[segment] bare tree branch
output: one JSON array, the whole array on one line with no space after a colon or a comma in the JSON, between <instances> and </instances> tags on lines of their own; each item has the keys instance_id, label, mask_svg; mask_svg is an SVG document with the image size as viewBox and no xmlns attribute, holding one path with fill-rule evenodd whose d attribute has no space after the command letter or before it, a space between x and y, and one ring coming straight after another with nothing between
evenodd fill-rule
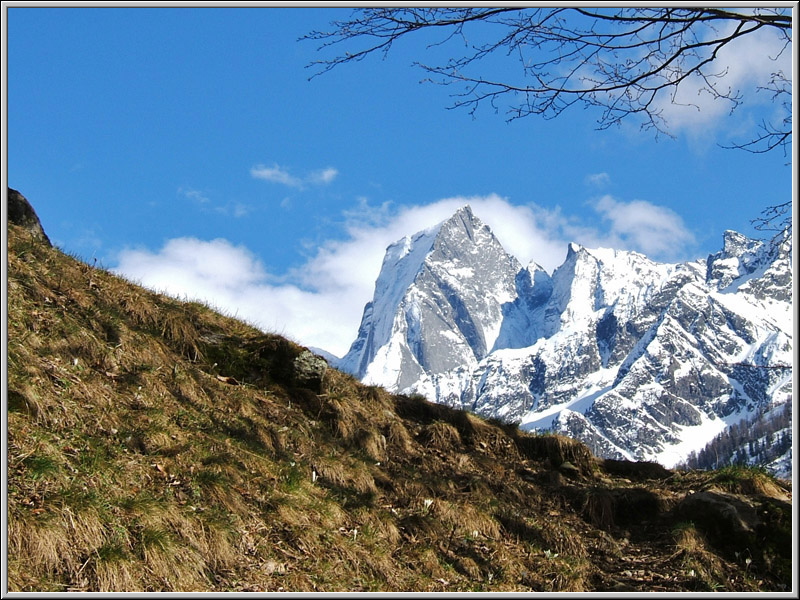
<instances>
[{"instance_id":1,"label":"bare tree branch","mask_svg":"<svg viewBox=\"0 0 800 600\"><path fill-rule=\"evenodd\" d=\"M742 104L742 93L725 86L725 70L716 66L722 48L761 29L773 31L785 41L785 50L791 46L792 9L769 8L730 10L711 8L648 8L594 9L573 7L507 8L407 8L357 9L349 21L334 21L332 31L313 31L302 39L320 42L320 51L334 47L362 45L358 49L314 62L312 78L345 63L360 61L374 52L386 56L396 41L414 35L446 31L445 38L426 44L427 49L441 45L457 37L465 41L454 56L438 64L419 60L414 64L428 73L428 81L445 85L462 84L462 91L454 93L452 108L465 108L474 114L480 105L487 103L499 111L502 105L510 121L535 114L550 120L577 103L601 109L597 128L605 129L630 117L640 117L642 128L670 136L669 125L664 115L664 103L678 103L677 90L690 79L714 99L728 102L732 111ZM791 140L791 109L788 118L776 126L764 124L763 136L731 147L760 152L788 146ZM493 77L481 72L482 61L497 53L504 53L519 64L518 76ZM791 81L785 78L772 90L778 97L791 99Z\"/></svg>"},{"instance_id":2,"label":"bare tree branch","mask_svg":"<svg viewBox=\"0 0 800 600\"><path fill-rule=\"evenodd\" d=\"M770 241L771 246L775 248L786 239L791 239L793 226L792 219L792 201L788 201L775 205L769 206L761 212L761 216L751 221L755 229L762 231L771 231L776 232L772 237Z\"/></svg>"},{"instance_id":3,"label":"bare tree branch","mask_svg":"<svg viewBox=\"0 0 800 600\"><path fill-rule=\"evenodd\" d=\"M748 99L741 91L730 87L727 69L720 66L720 51L759 31L772 33L783 44L773 61L792 49L792 8L752 8L730 9L690 7L642 8L517 7L443 8L357 8L349 20L333 21L331 31L314 31L300 39L318 42L320 51L356 47L311 64L313 78L346 63L357 62L375 53L386 57L395 43L411 36L424 38L426 51L442 52L445 45L461 42L441 63L418 60L413 64L427 73L427 81L444 85L460 85L449 108L464 108L474 115L480 105L489 105L497 112L504 111L509 121L535 115L551 120L576 104L599 109L598 129L605 129L631 118L640 120L640 128L671 136L665 108L675 104L702 108L677 92L689 88L729 105L732 112ZM782 114L776 122L763 121L756 137L726 147L761 154L780 148L787 154L792 140L792 80L777 68L768 84L757 89L772 93L772 101ZM767 208L754 223L757 229L776 231L773 245L791 234L791 201ZM491 57L506 55L502 71ZM516 72L506 68L516 64Z\"/></svg>"},{"instance_id":4,"label":"bare tree branch","mask_svg":"<svg viewBox=\"0 0 800 600\"><path fill-rule=\"evenodd\" d=\"M739 149L756 154L763 154L778 148L783 150L784 156L788 156L791 145L792 122L791 95L791 80L786 77L782 71L771 74L770 82L765 86L759 87L758 90L772 92L772 102L780 103L784 116L778 125L763 120L760 126L761 134L746 142L730 145L722 147Z\"/></svg>"}]
</instances>

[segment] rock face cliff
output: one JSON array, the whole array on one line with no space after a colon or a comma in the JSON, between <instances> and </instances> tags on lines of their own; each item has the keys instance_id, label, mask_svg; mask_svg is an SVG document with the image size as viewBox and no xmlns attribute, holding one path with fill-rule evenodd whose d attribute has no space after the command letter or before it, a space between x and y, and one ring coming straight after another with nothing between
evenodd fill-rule
<instances>
[{"instance_id":1,"label":"rock face cliff","mask_svg":"<svg viewBox=\"0 0 800 600\"><path fill-rule=\"evenodd\" d=\"M676 264L657 263L638 253L569 245L565 262L550 275L534 263L525 267L506 253L491 231L465 206L441 224L398 241L387 249L373 299L365 308L357 338L338 366L373 384L382 385L393 391L421 394L440 403L516 423L524 429L552 430L583 440L600 456L658 461L672 466L699 450L732 423L767 412L791 400L792 362L792 298L791 239L773 247L731 231L725 232L723 250L702 260Z\"/></svg>"}]
</instances>

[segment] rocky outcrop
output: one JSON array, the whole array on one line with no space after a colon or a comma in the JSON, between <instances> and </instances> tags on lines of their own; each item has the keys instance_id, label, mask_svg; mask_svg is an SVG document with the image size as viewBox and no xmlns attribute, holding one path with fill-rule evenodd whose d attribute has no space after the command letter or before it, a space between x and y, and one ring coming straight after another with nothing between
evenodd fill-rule
<instances>
[{"instance_id":1,"label":"rocky outcrop","mask_svg":"<svg viewBox=\"0 0 800 600\"><path fill-rule=\"evenodd\" d=\"M8 219L9 224L18 225L28 230L33 238L40 240L50 246L52 245L48 237L45 233L38 216L29 202L20 192L11 188L7 188L7 195Z\"/></svg>"},{"instance_id":2,"label":"rocky outcrop","mask_svg":"<svg viewBox=\"0 0 800 600\"><path fill-rule=\"evenodd\" d=\"M305 350L293 360L293 376L294 382L297 386L307 388L319 394L323 392L324 378L328 365L325 359L312 353L310 350Z\"/></svg>"}]
</instances>

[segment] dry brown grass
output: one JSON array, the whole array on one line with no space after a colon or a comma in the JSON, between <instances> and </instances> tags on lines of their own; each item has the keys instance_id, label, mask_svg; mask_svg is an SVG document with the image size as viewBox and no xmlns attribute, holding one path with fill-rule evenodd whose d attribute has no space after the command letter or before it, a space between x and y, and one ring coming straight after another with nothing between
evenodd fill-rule
<instances>
[{"instance_id":1,"label":"dry brown grass","mask_svg":"<svg viewBox=\"0 0 800 600\"><path fill-rule=\"evenodd\" d=\"M438 421L425 426L420 435L420 443L428 448L444 451L453 451L461 448L462 443L460 435L456 427L449 423Z\"/></svg>"},{"instance_id":2,"label":"dry brown grass","mask_svg":"<svg viewBox=\"0 0 800 600\"><path fill-rule=\"evenodd\" d=\"M476 538L480 536L485 538L496 539L500 536L500 524L490 515L472 504L466 503L456 503L444 501L435 501L432 505L432 513L436 518L440 519L445 526L451 529L456 536L468 536Z\"/></svg>"},{"instance_id":3,"label":"dry brown grass","mask_svg":"<svg viewBox=\"0 0 800 600\"><path fill-rule=\"evenodd\" d=\"M414 442L407 429L401 421L397 420L392 420L388 426L387 445L389 449L389 459L394 455L398 454L402 456L408 456L416 452Z\"/></svg>"},{"instance_id":4,"label":"dry brown grass","mask_svg":"<svg viewBox=\"0 0 800 600\"><path fill-rule=\"evenodd\" d=\"M760 495L785 501L790 499L789 495L776 481L765 472L758 468L732 466L721 469L709 482L709 487L716 487L725 491L739 494Z\"/></svg>"},{"instance_id":5,"label":"dry brown grass","mask_svg":"<svg viewBox=\"0 0 800 600\"><path fill-rule=\"evenodd\" d=\"M554 520L542 519L536 523L543 548L548 549L563 556L574 557L582 559L587 557L588 553L585 543L581 536L575 535L573 529L568 522L561 522Z\"/></svg>"},{"instance_id":6,"label":"dry brown grass","mask_svg":"<svg viewBox=\"0 0 800 600\"><path fill-rule=\"evenodd\" d=\"M718 591L728 589L729 582L726 573L726 566L722 560L711 551L704 535L691 523L678 524L674 532L676 546L679 552L680 564L684 571L683 575L695 583L697 591Z\"/></svg>"},{"instance_id":7,"label":"dry brown grass","mask_svg":"<svg viewBox=\"0 0 800 600\"><path fill-rule=\"evenodd\" d=\"M162 316L159 323L161 333L168 342L170 342L178 348L180 353L195 361L199 360L202 356L200 348L199 334L191 319L192 313L182 314L177 311L170 311Z\"/></svg>"},{"instance_id":8,"label":"dry brown grass","mask_svg":"<svg viewBox=\"0 0 800 600\"><path fill-rule=\"evenodd\" d=\"M703 535L691 524L685 524L675 529L674 533L676 546L679 549L689 554L694 554L703 553L706 547L706 543Z\"/></svg>"},{"instance_id":9,"label":"dry brown grass","mask_svg":"<svg viewBox=\"0 0 800 600\"><path fill-rule=\"evenodd\" d=\"M387 441L385 436L378 431L372 428L367 429L361 428L355 433L356 446L364 451L371 460L379 462L386 460Z\"/></svg>"},{"instance_id":10,"label":"dry brown grass","mask_svg":"<svg viewBox=\"0 0 800 600\"><path fill-rule=\"evenodd\" d=\"M613 495L607 490L603 488L591 488L586 491L585 500L582 509L582 513L589 522L603 530L610 530L614 525L614 515L615 503Z\"/></svg>"},{"instance_id":11,"label":"dry brown grass","mask_svg":"<svg viewBox=\"0 0 800 600\"><path fill-rule=\"evenodd\" d=\"M594 458L586 446L580 442L561 435L549 434L536 436L518 436L516 441L521 452L527 457L540 460L548 460L552 466L558 467L567 462L572 463L585 476L593 473L595 463Z\"/></svg>"}]
</instances>

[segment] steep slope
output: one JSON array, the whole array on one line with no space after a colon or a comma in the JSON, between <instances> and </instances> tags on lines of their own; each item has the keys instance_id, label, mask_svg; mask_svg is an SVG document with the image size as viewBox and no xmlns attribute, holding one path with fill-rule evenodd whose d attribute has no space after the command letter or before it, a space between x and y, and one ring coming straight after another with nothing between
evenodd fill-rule
<instances>
[{"instance_id":1,"label":"steep slope","mask_svg":"<svg viewBox=\"0 0 800 600\"><path fill-rule=\"evenodd\" d=\"M397 266L390 258L397 244L388 251L373 301L353 349L361 348L375 321L383 324L381 341L390 339L374 357L362 353L358 369L343 365L364 380L406 393L417 392L440 403L520 424L522 428L556 431L584 441L597 454L611 458L646 459L674 465L700 450L731 423L768 411L790 400L792 352L791 307L791 241L772 248L734 232L725 232L723 250L705 260L679 264L657 264L639 253L569 246L565 262L550 276L535 264L521 269L468 208L461 209L442 231L466 231L472 226L487 231L480 240L467 235L447 236L448 256L432 252L439 228L412 239L426 239L426 251L415 258L414 267L396 278ZM496 333L489 343L471 343L465 321ZM442 313L418 308L444 303L451 307L467 306L471 309L442 317ZM395 281L394 296L381 293L381 282ZM430 272L447 285L430 286ZM470 262L482 256L480 269Z\"/></svg>"},{"instance_id":2,"label":"steep slope","mask_svg":"<svg viewBox=\"0 0 800 600\"><path fill-rule=\"evenodd\" d=\"M595 460L584 445L558 436L535 436L415 397L394 396L328 367L303 348L192 303L184 303L150 292L61 253L13 223L9 225L8 265L7 496L7 592L100 592L527 591L791 591L791 489L757 471L672 472L652 464ZM720 534L719 519L732 525Z\"/></svg>"}]
</instances>

